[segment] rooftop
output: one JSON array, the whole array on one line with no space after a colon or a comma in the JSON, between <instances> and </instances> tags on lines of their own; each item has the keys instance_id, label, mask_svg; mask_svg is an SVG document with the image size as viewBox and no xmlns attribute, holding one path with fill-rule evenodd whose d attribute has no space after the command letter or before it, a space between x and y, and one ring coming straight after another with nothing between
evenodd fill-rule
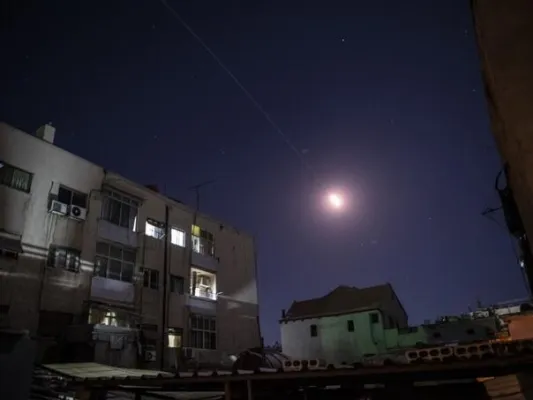
<instances>
[{"instance_id":1,"label":"rooftop","mask_svg":"<svg viewBox=\"0 0 533 400\"><path fill-rule=\"evenodd\" d=\"M325 296L303 301L294 301L282 320L283 321L337 315L353 312L377 309L388 299L396 295L391 285L389 283L360 289L355 287L343 286L338 287Z\"/></svg>"}]
</instances>

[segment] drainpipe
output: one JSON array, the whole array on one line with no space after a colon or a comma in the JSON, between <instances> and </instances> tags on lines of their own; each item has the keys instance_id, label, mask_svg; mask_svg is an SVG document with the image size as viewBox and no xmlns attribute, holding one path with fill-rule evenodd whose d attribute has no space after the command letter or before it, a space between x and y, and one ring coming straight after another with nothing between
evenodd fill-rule
<instances>
[{"instance_id":1,"label":"drainpipe","mask_svg":"<svg viewBox=\"0 0 533 400\"><path fill-rule=\"evenodd\" d=\"M256 243L255 236L252 240L253 245L254 257L255 278L256 282L257 300L257 308L258 314L256 317L257 326L259 338L259 341L261 348L264 348L264 342L261 330L259 311L259 303L260 305L259 298L259 284L258 267L257 258L258 260L257 253Z\"/></svg>"},{"instance_id":2,"label":"drainpipe","mask_svg":"<svg viewBox=\"0 0 533 400\"><path fill-rule=\"evenodd\" d=\"M165 204L165 227L164 244L163 277L163 296L162 315L161 338L161 347L160 368L162 371L164 367L165 351L166 349L165 342L167 331L167 296L168 274L168 257L169 245L168 247L170 229L169 228L169 206Z\"/></svg>"}]
</instances>

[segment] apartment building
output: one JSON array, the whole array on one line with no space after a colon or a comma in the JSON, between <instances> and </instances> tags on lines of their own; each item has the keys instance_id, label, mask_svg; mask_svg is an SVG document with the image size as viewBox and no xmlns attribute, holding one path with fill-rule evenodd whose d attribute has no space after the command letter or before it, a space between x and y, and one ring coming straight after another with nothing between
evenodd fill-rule
<instances>
[{"instance_id":1,"label":"apartment building","mask_svg":"<svg viewBox=\"0 0 533 400\"><path fill-rule=\"evenodd\" d=\"M90 359L117 365L151 367L170 367L195 362L215 363L243 349L260 345L254 240L251 236L161 194L155 188L140 185L91 163L54 145L55 127L44 125L32 135L0 122L0 324L15 329L27 329L41 340L41 357L52 359Z\"/></svg>"}]
</instances>

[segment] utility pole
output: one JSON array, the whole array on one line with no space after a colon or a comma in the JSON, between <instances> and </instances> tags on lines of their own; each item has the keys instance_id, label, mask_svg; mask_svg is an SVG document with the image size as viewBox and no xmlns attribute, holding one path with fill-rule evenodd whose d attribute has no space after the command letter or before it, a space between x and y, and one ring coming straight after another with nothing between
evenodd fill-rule
<instances>
[{"instance_id":1,"label":"utility pole","mask_svg":"<svg viewBox=\"0 0 533 400\"><path fill-rule=\"evenodd\" d=\"M195 208L194 219L194 223L196 223L197 212L199 211L200 203L200 190L201 188L209 185L214 183L218 180L216 179L213 179L206 181L196 185L191 186L188 190L194 190L196 198L195 199Z\"/></svg>"}]
</instances>

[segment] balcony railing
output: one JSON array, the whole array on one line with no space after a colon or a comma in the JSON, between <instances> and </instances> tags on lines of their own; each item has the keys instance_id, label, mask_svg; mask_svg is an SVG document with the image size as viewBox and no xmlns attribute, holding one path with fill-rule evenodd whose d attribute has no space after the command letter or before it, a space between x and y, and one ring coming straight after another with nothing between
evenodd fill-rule
<instances>
[{"instance_id":1,"label":"balcony railing","mask_svg":"<svg viewBox=\"0 0 533 400\"><path fill-rule=\"evenodd\" d=\"M212 300L216 300L217 296L216 295L212 290L204 288L198 287L194 288L194 290L192 286L190 288L190 292L191 296L197 297L200 298L204 298Z\"/></svg>"}]
</instances>

